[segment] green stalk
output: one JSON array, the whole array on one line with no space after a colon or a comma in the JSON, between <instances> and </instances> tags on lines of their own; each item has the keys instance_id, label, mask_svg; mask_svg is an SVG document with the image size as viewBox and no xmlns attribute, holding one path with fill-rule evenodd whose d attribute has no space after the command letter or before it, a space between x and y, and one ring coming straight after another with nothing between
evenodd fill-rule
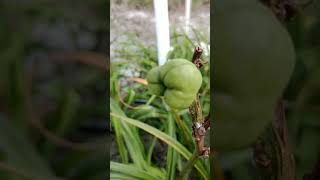
<instances>
[{"instance_id":1,"label":"green stalk","mask_svg":"<svg viewBox=\"0 0 320 180\"><path fill-rule=\"evenodd\" d=\"M177 124L181 130L187 145L190 148L188 149L192 149L189 139L188 135L182 120L181 120L180 116L177 111L176 109L172 109L173 115L174 113L175 119Z\"/></svg>"}]
</instances>

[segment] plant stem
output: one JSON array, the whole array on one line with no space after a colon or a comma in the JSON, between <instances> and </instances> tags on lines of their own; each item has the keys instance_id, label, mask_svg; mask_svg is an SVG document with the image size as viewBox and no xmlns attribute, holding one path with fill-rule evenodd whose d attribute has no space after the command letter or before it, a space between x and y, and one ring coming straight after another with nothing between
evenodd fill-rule
<instances>
[{"instance_id":1,"label":"plant stem","mask_svg":"<svg viewBox=\"0 0 320 180\"><path fill-rule=\"evenodd\" d=\"M192 126L193 135L199 155L205 157L209 157L210 150L211 149L204 146L205 142L205 136L207 131L210 126L210 115L206 118L204 118L203 113L203 111L200 100L198 95L197 95L194 101L189 108L189 112L192 118L193 125ZM203 51L201 47L197 46L194 50L192 61L198 69L201 69L202 66L203 68L204 62L202 62L200 58Z\"/></svg>"},{"instance_id":2,"label":"plant stem","mask_svg":"<svg viewBox=\"0 0 320 180\"><path fill-rule=\"evenodd\" d=\"M289 138L288 131L285 119L285 113L284 106L282 100L280 100L275 110L275 117L272 123L272 125L265 134L258 139L254 146L254 159L257 166L261 169L263 178L270 180L293 180L296 178L295 171L295 163L291 147L289 143Z\"/></svg>"},{"instance_id":3,"label":"plant stem","mask_svg":"<svg viewBox=\"0 0 320 180\"><path fill-rule=\"evenodd\" d=\"M202 48L198 47L197 46L194 50L194 52L192 60L193 63L196 63L196 61L198 58L199 60L201 56L203 51Z\"/></svg>"},{"instance_id":4,"label":"plant stem","mask_svg":"<svg viewBox=\"0 0 320 180\"><path fill-rule=\"evenodd\" d=\"M190 143L188 135L184 126L183 122L180 117L180 116L177 111L178 110L172 109L172 111L175 117L176 122L181 130L183 134L184 138L189 149L191 149L192 148Z\"/></svg>"}]
</instances>

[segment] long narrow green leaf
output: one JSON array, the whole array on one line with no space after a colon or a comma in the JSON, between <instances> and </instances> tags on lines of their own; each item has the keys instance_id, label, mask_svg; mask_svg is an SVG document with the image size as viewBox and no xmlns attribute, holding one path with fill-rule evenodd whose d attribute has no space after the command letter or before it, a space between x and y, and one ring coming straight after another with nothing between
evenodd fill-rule
<instances>
[{"instance_id":1,"label":"long narrow green leaf","mask_svg":"<svg viewBox=\"0 0 320 180\"><path fill-rule=\"evenodd\" d=\"M137 178L141 180L158 180L165 179L165 173L157 169L150 166L145 170L143 170L135 165L133 164L124 164L110 161L110 168L111 174L116 173L117 173L132 177L133 178ZM111 176L111 180L113 176Z\"/></svg>"},{"instance_id":2,"label":"long narrow green leaf","mask_svg":"<svg viewBox=\"0 0 320 180\"><path fill-rule=\"evenodd\" d=\"M125 117L115 113L110 113L111 116L116 117L124 121L125 122L144 130L149 133L157 137L172 147L184 157L188 160L191 158L192 154L180 143L179 142L168 135L149 125L130 118ZM195 163L195 167L199 172L205 180L207 180L209 179L208 174L205 169L203 165L199 160Z\"/></svg>"},{"instance_id":3,"label":"long narrow green leaf","mask_svg":"<svg viewBox=\"0 0 320 180\"><path fill-rule=\"evenodd\" d=\"M78 122L76 118L74 118L76 114L80 102L79 95L73 90L72 89L68 89L63 96L64 101L62 107L61 117L59 122L53 131L56 135L62 137L73 129ZM49 155L56 149L56 145L48 141L46 141L44 145L44 151L47 156L51 156Z\"/></svg>"},{"instance_id":4,"label":"long narrow green leaf","mask_svg":"<svg viewBox=\"0 0 320 180\"><path fill-rule=\"evenodd\" d=\"M110 180L142 180L139 178L133 177L129 175L124 174L116 172L111 172L110 175Z\"/></svg>"},{"instance_id":5,"label":"long narrow green leaf","mask_svg":"<svg viewBox=\"0 0 320 180\"><path fill-rule=\"evenodd\" d=\"M128 163L129 159L128 161L128 152L126 148L125 149L125 145L123 139L120 137L122 136L121 133L121 126L120 121L119 123L116 119L112 118L111 117L111 121L113 125L115 132L115 138L118 148L118 150L120 154L121 159L123 163Z\"/></svg>"},{"instance_id":6,"label":"long narrow green leaf","mask_svg":"<svg viewBox=\"0 0 320 180\"><path fill-rule=\"evenodd\" d=\"M119 121L115 118L111 118L111 122L115 131L115 136L116 142L118 146L118 150L123 163L127 163L129 162L128 157L128 152L125 146L124 139L123 140L122 135L123 131L121 130L122 126L120 121ZM113 99L111 97L110 101L111 107L110 105L111 110L117 110L116 106L113 104L115 103ZM118 113L122 113L120 114L124 115L124 113L118 110Z\"/></svg>"},{"instance_id":7,"label":"long narrow green leaf","mask_svg":"<svg viewBox=\"0 0 320 180\"><path fill-rule=\"evenodd\" d=\"M162 118L166 117L164 115L160 113L158 109L150 105L142 105L138 107L137 107L130 113L129 117L139 120L144 120L150 118Z\"/></svg>"},{"instance_id":8,"label":"long narrow green leaf","mask_svg":"<svg viewBox=\"0 0 320 180\"><path fill-rule=\"evenodd\" d=\"M153 151L156 143L157 142L157 138L155 137L153 137L151 144L150 144L147 156L147 160L148 164L151 164L151 160Z\"/></svg>"},{"instance_id":9,"label":"long narrow green leaf","mask_svg":"<svg viewBox=\"0 0 320 180\"><path fill-rule=\"evenodd\" d=\"M111 119L113 123L121 123L121 133L128 149L130 156L137 165L141 168L145 168L147 165L147 163L145 159L145 155L142 142L141 143L137 129L135 129L136 127L128 125L129 124L124 123L121 121L116 117L112 117ZM124 112L123 112L112 98L110 100L110 105L111 111L121 115L126 116Z\"/></svg>"}]
</instances>

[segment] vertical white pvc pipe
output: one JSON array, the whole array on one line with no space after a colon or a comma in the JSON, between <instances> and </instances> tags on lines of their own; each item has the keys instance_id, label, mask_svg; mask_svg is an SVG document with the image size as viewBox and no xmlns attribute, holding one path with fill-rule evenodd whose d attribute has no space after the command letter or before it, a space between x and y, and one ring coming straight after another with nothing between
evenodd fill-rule
<instances>
[{"instance_id":1,"label":"vertical white pvc pipe","mask_svg":"<svg viewBox=\"0 0 320 180\"><path fill-rule=\"evenodd\" d=\"M187 35L189 33L190 23L191 10L192 0L185 0L185 31Z\"/></svg>"},{"instance_id":2,"label":"vertical white pvc pipe","mask_svg":"<svg viewBox=\"0 0 320 180\"><path fill-rule=\"evenodd\" d=\"M170 49L170 42L169 25L168 6L168 1L166 0L154 0L154 8L155 12L156 28L157 41L158 59L158 63L159 65L163 65L166 61L166 57Z\"/></svg>"}]
</instances>

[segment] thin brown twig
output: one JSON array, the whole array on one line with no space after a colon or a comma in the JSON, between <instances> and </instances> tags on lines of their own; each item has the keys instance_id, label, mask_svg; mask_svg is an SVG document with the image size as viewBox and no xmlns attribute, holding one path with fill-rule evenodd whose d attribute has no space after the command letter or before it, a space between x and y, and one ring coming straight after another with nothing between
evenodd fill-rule
<instances>
[{"instance_id":1,"label":"thin brown twig","mask_svg":"<svg viewBox=\"0 0 320 180\"><path fill-rule=\"evenodd\" d=\"M295 163L292 151L292 149L289 142L289 135L285 117L285 113L284 104L282 100L280 100L277 107L276 112L276 116L275 120L273 124L275 131L276 129L276 134L278 138L278 142L280 149L280 157L279 161L281 161L281 166L283 167L277 167L281 170L281 174L278 179L281 180L294 180L295 178Z\"/></svg>"},{"instance_id":2,"label":"thin brown twig","mask_svg":"<svg viewBox=\"0 0 320 180\"><path fill-rule=\"evenodd\" d=\"M191 115L193 120L193 124L192 129L194 138L195 138L197 150L199 155L204 157L208 157L210 153L210 148L205 147L205 136L207 132L209 124L211 124L207 121L209 120L208 118L206 123L205 120L203 116L203 112L200 101L198 95L195 99L194 103L189 107L189 111ZM192 61L197 67L199 70L203 65L203 63L200 59L201 56L203 51L201 47L197 46L194 50Z\"/></svg>"},{"instance_id":3,"label":"thin brown twig","mask_svg":"<svg viewBox=\"0 0 320 180\"><path fill-rule=\"evenodd\" d=\"M197 46L196 48L195 46L194 53L192 58L192 62L195 63L196 61L196 60L200 59L201 56L203 51L201 47Z\"/></svg>"},{"instance_id":4,"label":"thin brown twig","mask_svg":"<svg viewBox=\"0 0 320 180\"><path fill-rule=\"evenodd\" d=\"M190 115L191 115L193 120L192 129L192 133L196 143L197 151L198 151L200 156L207 157L209 156L209 148L205 147L205 136L207 132L207 131L204 127L204 118L202 113L203 113L201 104L198 95L195 100L191 106L189 108Z\"/></svg>"},{"instance_id":5,"label":"thin brown twig","mask_svg":"<svg viewBox=\"0 0 320 180\"><path fill-rule=\"evenodd\" d=\"M199 96L197 95L194 101L189 108L189 112L192 118L192 134L195 140L196 148L192 157L184 168L183 170L180 174L179 179L180 179L187 176L186 175L194 165L199 157L201 157L208 158L210 153L210 148L205 147L205 136L207 132L207 129L205 129L204 125L205 120L203 116L203 110L200 101ZM199 46L194 49L194 52L192 61L196 66L199 69L204 65L200 59L202 52L204 52L202 50Z\"/></svg>"}]
</instances>

